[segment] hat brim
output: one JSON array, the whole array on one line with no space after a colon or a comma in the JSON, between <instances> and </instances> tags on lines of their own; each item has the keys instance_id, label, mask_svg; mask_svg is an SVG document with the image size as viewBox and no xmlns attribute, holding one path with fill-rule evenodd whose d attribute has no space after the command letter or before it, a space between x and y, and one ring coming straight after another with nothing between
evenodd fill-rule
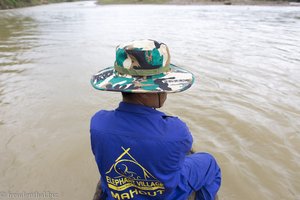
<instances>
[{"instance_id":1,"label":"hat brim","mask_svg":"<svg viewBox=\"0 0 300 200\"><path fill-rule=\"evenodd\" d=\"M157 93L164 92L171 93L180 92L190 88L194 81L194 77L192 73L188 71L176 66L172 64L170 66L170 71L162 73L157 75L149 76L140 76L122 75L115 71L113 67L109 67L104 69L100 71L92 77L91 82L92 86L96 89L106 91L128 92L135 93Z\"/></svg>"}]
</instances>

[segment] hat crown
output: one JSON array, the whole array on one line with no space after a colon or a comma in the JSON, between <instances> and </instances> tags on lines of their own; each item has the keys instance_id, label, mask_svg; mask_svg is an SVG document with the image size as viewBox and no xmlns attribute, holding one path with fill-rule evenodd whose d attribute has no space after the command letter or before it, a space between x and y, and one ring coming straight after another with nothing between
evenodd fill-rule
<instances>
[{"instance_id":1,"label":"hat crown","mask_svg":"<svg viewBox=\"0 0 300 200\"><path fill-rule=\"evenodd\" d=\"M159 74L170 70L170 56L168 48L166 44L162 43L152 40L137 40L130 42L119 45L116 48L116 60L114 66L115 70L121 74L125 74L139 76L146 76Z\"/></svg>"}]
</instances>

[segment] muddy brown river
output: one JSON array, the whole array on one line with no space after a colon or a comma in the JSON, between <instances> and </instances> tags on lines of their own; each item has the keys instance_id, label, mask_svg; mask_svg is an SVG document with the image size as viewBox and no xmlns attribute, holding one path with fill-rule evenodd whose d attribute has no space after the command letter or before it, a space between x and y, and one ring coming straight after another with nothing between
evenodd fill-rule
<instances>
[{"instance_id":1,"label":"muddy brown river","mask_svg":"<svg viewBox=\"0 0 300 200\"><path fill-rule=\"evenodd\" d=\"M19 9L0 11L0 200L18 199L87 200L92 198L95 186L99 175L90 149L89 132L89 119L98 109L114 109L120 100L120 94L96 91L89 84L91 74L114 63L115 45L135 39L150 38L165 42L170 49L172 63L182 66L194 72L196 80L192 88L182 93L170 94L165 105L161 110L171 115L177 115L187 123L194 137L194 146L196 150L209 152L217 158L222 169L223 181L219 194L219 200L300 200L300 7L282 6L204 6L144 5L100 6L91 1L54 4Z\"/></svg>"}]
</instances>

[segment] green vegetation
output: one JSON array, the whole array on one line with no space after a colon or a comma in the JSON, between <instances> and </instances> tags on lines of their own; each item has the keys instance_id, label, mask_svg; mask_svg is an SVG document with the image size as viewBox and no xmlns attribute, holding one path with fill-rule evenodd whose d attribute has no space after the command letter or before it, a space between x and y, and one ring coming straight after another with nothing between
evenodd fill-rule
<instances>
[{"instance_id":1,"label":"green vegetation","mask_svg":"<svg viewBox=\"0 0 300 200\"><path fill-rule=\"evenodd\" d=\"M71 0L0 0L0 9L4 9L17 8L21 7L37 5L51 3L63 2L68 1L73 1Z\"/></svg>"},{"instance_id":2,"label":"green vegetation","mask_svg":"<svg viewBox=\"0 0 300 200\"><path fill-rule=\"evenodd\" d=\"M169 2L169 0L98 0L98 3L101 4L160 4Z\"/></svg>"}]
</instances>

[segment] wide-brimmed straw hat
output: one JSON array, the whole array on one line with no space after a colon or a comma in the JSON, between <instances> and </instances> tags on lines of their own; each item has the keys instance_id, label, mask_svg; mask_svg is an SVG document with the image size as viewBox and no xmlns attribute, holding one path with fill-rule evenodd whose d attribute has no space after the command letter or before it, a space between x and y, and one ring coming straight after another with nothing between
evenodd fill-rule
<instances>
[{"instance_id":1,"label":"wide-brimmed straw hat","mask_svg":"<svg viewBox=\"0 0 300 200\"><path fill-rule=\"evenodd\" d=\"M169 50L166 44L151 40L137 40L116 46L116 60L113 67L106 68L100 71L92 77L91 82L92 85L95 89L107 91L113 91L137 93L154 93L165 92L169 93L180 92L190 88L194 81L194 77L192 73L170 63L170 57Z\"/></svg>"}]
</instances>

